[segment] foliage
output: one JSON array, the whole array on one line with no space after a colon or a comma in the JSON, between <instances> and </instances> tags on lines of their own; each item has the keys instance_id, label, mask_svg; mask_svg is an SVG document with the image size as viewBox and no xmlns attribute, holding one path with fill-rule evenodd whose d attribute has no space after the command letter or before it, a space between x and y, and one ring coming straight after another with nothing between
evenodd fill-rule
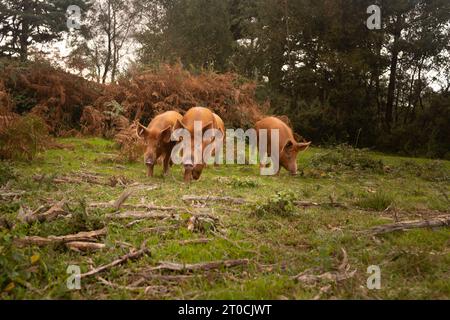
<instances>
[{"instance_id":1,"label":"foliage","mask_svg":"<svg viewBox=\"0 0 450 320\"><path fill-rule=\"evenodd\" d=\"M9 163L4 161L0 161L0 186L4 185L5 184L9 181L11 180L15 180L17 178L17 174L13 167Z\"/></svg>"},{"instance_id":2,"label":"foliage","mask_svg":"<svg viewBox=\"0 0 450 320\"><path fill-rule=\"evenodd\" d=\"M358 171L366 171L378 173L383 173L384 164L382 160L377 160L370 156L366 150L358 149L352 147L348 145L339 145L334 148L332 148L323 153L317 154L310 159L310 163L313 168L327 172L340 172L349 170Z\"/></svg>"},{"instance_id":3,"label":"foliage","mask_svg":"<svg viewBox=\"0 0 450 320\"><path fill-rule=\"evenodd\" d=\"M45 150L50 145L51 140L48 134L48 129L45 123L40 118L33 115L28 115L18 119L2 130L0 132L0 159L11 159L32 160L38 152Z\"/></svg>"},{"instance_id":4,"label":"foliage","mask_svg":"<svg viewBox=\"0 0 450 320\"><path fill-rule=\"evenodd\" d=\"M393 195L389 193L383 192L377 192L375 193L368 193L364 195L356 201L356 205L361 208L374 210L379 212L383 211L387 209L394 204L395 199Z\"/></svg>"},{"instance_id":5,"label":"foliage","mask_svg":"<svg viewBox=\"0 0 450 320\"><path fill-rule=\"evenodd\" d=\"M291 192L280 191L266 200L265 202L256 204L252 209L252 212L257 216L263 217L269 215L275 215L284 217L288 217L294 215L296 207L294 202L296 199L295 195Z\"/></svg>"},{"instance_id":6,"label":"foliage","mask_svg":"<svg viewBox=\"0 0 450 320\"><path fill-rule=\"evenodd\" d=\"M412 161L407 160L403 161L393 168L394 173L402 175L413 175L421 178L428 181L434 181L436 182L443 181L441 182L450 181L450 172L443 161L439 161L437 160L429 162L423 163L419 163Z\"/></svg>"},{"instance_id":7,"label":"foliage","mask_svg":"<svg viewBox=\"0 0 450 320\"><path fill-rule=\"evenodd\" d=\"M60 38L62 33L68 30L66 11L70 5L76 5L82 10L88 9L88 1L84 0L51 0L41 1L31 0L0 0L0 20L2 23L0 29L0 38L2 41L0 47L0 56L4 55L15 56L19 55L22 61L26 61L28 57L29 46L36 43L47 43Z\"/></svg>"}]
</instances>

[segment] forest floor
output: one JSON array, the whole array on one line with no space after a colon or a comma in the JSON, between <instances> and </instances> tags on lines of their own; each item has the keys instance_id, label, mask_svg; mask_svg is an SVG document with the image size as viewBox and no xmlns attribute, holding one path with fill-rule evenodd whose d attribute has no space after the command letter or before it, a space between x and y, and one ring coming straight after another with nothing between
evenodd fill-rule
<instances>
[{"instance_id":1,"label":"forest floor","mask_svg":"<svg viewBox=\"0 0 450 320\"><path fill-rule=\"evenodd\" d=\"M449 222L450 162L398 157L341 147L333 149L311 148L299 156L300 175L294 177L283 171L278 177L261 177L257 166L232 165L208 166L200 181L187 185L183 183L181 166L174 166L167 177L162 177L160 165L156 170L156 178L146 178L144 164L115 161L118 151L113 142L97 138L57 140L71 148L46 151L30 162L1 163L0 194L0 299L334 299L450 299L450 227L438 226ZM371 228L403 221L437 222L433 228L415 228L405 231ZM381 273L381 289L372 291L367 286L369 266L378 266ZM67 283L73 284L69 266L79 266L82 273L79 290L69 290ZM117 202L121 195L130 195L126 200ZM74 234L78 236L61 238L54 237ZM85 251L83 246L96 247Z\"/></svg>"}]
</instances>

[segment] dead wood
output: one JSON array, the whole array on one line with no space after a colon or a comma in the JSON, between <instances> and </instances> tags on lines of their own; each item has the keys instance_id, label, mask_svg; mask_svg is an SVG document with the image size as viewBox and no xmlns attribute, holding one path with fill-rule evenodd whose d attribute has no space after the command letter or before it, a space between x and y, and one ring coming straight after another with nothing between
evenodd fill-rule
<instances>
[{"instance_id":1,"label":"dead wood","mask_svg":"<svg viewBox=\"0 0 450 320\"><path fill-rule=\"evenodd\" d=\"M168 262L162 262L157 266L149 269L149 271L159 271L157 270L166 271L189 272L198 271L208 271L213 269L228 268L244 265L248 265L249 261L248 259L239 259L237 260L230 260L216 261L204 263L192 264L183 264Z\"/></svg>"},{"instance_id":2,"label":"dead wood","mask_svg":"<svg viewBox=\"0 0 450 320\"><path fill-rule=\"evenodd\" d=\"M74 241L76 242L70 242L66 243L66 246L70 249L76 251L89 251L102 250L106 248L106 245L102 243L86 242Z\"/></svg>"},{"instance_id":3,"label":"dead wood","mask_svg":"<svg viewBox=\"0 0 450 320\"><path fill-rule=\"evenodd\" d=\"M123 203L132 195L133 191L134 190L128 189L127 191L126 189L114 203L113 205L114 209L119 210Z\"/></svg>"},{"instance_id":4,"label":"dead wood","mask_svg":"<svg viewBox=\"0 0 450 320\"><path fill-rule=\"evenodd\" d=\"M73 235L41 237L37 236L28 236L21 238L17 238L13 241L20 246L29 245L34 245L43 246L52 244L56 244L72 242L91 242L100 237L106 235L108 229L104 228L99 230L87 232L82 232Z\"/></svg>"},{"instance_id":5,"label":"dead wood","mask_svg":"<svg viewBox=\"0 0 450 320\"><path fill-rule=\"evenodd\" d=\"M104 265L103 265L88 272L80 275L80 278L82 278L94 275L102 272L112 267L122 264L127 261L130 260L135 260L143 256L143 255L150 254L150 253L149 249L145 248L145 242L141 247L141 249L136 251L136 250L132 251L129 253L115 260L108 264Z\"/></svg>"},{"instance_id":6,"label":"dead wood","mask_svg":"<svg viewBox=\"0 0 450 320\"><path fill-rule=\"evenodd\" d=\"M124 213L116 214L109 214L105 216L108 219L119 219L117 220L126 219L157 219L161 220L166 219L179 219L179 216L175 214L171 214L163 213L155 211L156 212L148 211L150 212L140 211L129 211Z\"/></svg>"},{"instance_id":7,"label":"dead wood","mask_svg":"<svg viewBox=\"0 0 450 320\"><path fill-rule=\"evenodd\" d=\"M64 216L70 214L64 208L66 203L65 198L59 202L53 205L46 211L42 213L37 213L43 208L42 206L33 212L19 215L19 217L22 221L26 223L31 224L35 222L41 222L52 221L56 219L60 216Z\"/></svg>"},{"instance_id":8,"label":"dead wood","mask_svg":"<svg viewBox=\"0 0 450 320\"><path fill-rule=\"evenodd\" d=\"M130 210L142 209L150 211L177 211L183 209L180 207L168 207L151 205L143 204L122 204L121 207L122 208ZM114 206L114 201L110 201L112 202L105 202L93 203L89 204L90 209L91 208L113 208Z\"/></svg>"},{"instance_id":9,"label":"dead wood","mask_svg":"<svg viewBox=\"0 0 450 320\"><path fill-rule=\"evenodd\" d=\"M348 256L346 250L342 247L342 258L341 262L337 268L337 271L332 271L323 273L317 275L313 273L311 269L305 271L296 276L293 277L294 280L304 283L308 285L313 285L319 282L324 281L340 282L352 278L356 273L356 269L352 271L350 270L351 268L348 262Z\"/></svg>"},{"instance_id":10,"label":"dead wood","mask_svg":"<svg viewBox=\"0 0 450 320\"><path fill-rule=\"evenodd\" d=\"M196 196L186 195L182 197L182 201L188 202L197 201L206 202L210 201L211 202L227 202L235 204L243 204L247 202L245 199L241 198L236 198L225 196L227 197L209 196Z\"/></svg>"},{"instance_id":11,"label":"dead wood","mask_svg":"<svg viewBox=\"0 0 450 320\"><path fill-rule=\"evenodd\" d=\"M374 227L367 232L368 233L374 235L384 234L397 231L402 231L420 228L434 228L450 226L450 215L446 215L448 216L443 216L432 219L426 220L406 221L384 225Z\"/></svg>"},{"instance_id":12,"label":"dead wood","mask_svg":"<svg viewBox=\"0 0 450 320\"><path fill-rule=\"evenodd\" d=\"M146 294L164 293L168 292L168 291L167 287L163 286L150 286L144 287L124 286L118 285L111 282L99 276L96 278L102 283L113 288L117 289L126 290L134 292L142 292L142 291Z\"/></svg>"},{"instance_id":13,"label":"dead wood","mask_svg":"<svg viewBox=\"0 0 450 320\"><path fill-rule=\"evenodd\" d=\"M343 208L347 208L349 207L344 204L334 202L320 203L308 201L295 201L294 204L300 207L305 207L303 208L312 207L326 207Z\"/></svg>"},{"instance_id":14,"label":"dead wood","mask_svg":"<svg viewBox=\"0 0 450 320\"><path fill-rule=\"evenodd\" d=\"M27 193L24 191L8 191L0 190L0 198L10 198L19 197Z\"/></svg>"},{"instance_id":15,"label":"dead wood","mask_svg":"<svg viewBox=\"0 0 450 320\"><path fill-rule=\"evenodd\" d=\"M140 274L140 275L147 280L155 280L171 282L179 282L186 281L200 276L202 275L166 275L147 273L144 272Z\"/></svg>"}]
</instances>

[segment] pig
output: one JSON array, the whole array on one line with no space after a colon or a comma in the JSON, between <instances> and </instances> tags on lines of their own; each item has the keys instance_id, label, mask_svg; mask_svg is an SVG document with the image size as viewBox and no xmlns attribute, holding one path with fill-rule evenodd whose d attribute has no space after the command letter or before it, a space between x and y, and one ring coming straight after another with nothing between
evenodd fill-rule
<instances>
[{"instance_id":1,"label":"pig","mask_svg":"<svg viewBox=\"0 0 450 320\"><path fill-rule=\"evenodd\" d=\"M205 148L209 145L214 142L214 138L208 139L202 139L205 132L211 129L217 129L217 123L213 113L209 109L201 107L194 107L187 111L182 120L178 120L174 130L185 128L190 133L191 145L191 150L182 155L183 159L182 162L185 170L184 175L184 180L187 184L193 180L199 180L206 164L203 158L203 154L202 155L201 164L194 164L194 151L201 149L203 153ZM202 138L201 144L195 145L194 136L194 123L197 121L201 122L202 133L201 131Z\"/></svg>"},{"instance_id":2,"label":"pig","mask_svg":"<svg viewBox=\"0 0 450 320\"><path fill-rule=\"evenodd\" d=\"M137 133L138 137L144 140L146 147L145 146L144 162L147 167L147 177L153 177L154 167L160 157L163 157L164 175L167 175L171 161L171 156L172 150L176 143L171 138L174 127L183 117L181 114L175 111L169 111L155 117L150 123L147 128L138 123L136 134Z\"/></svg>"},{"instance_id":3,"label":"pig","mask_svg":"<svg viewBox=\"0 0 450 320\"><path fill-rule=\"evenodd\" d=\"M259 133L261 129L267 129L267 155L271 158L271 130L275 129L279 129L279 165L289 171L290 175L297 175L297 156L300 151L305 151L311 144L311 142L297 142L294 136L293 130L283 121L275 117L267 117L257 122L255 127L259 138ZM277 173L279 175L279 169Z\"/></svg>"},{"instance_id":4,"label":"pig","mask_svg":"<svg viewBox=\"0 0 450 320\"><path fill-rule=\"evenodd\" d=\"M217 128L221 133L221 139L224 144L225 142L225 125L222 119L215 113L213 113L213 115L216 121L217 127ZM218 153L222 151L220 150L214 150L213 154L211 155L216 156L215 166L218 166L218 160L219 162Z\"/></svg>"},{"instance_id":5,"label":"pig","mask_svg":"<svg viewBox=\"0 0 450 320\"><path fill-rule=\"evenodd\" d=\"M225 125L223 121L217 114L213 113L213 115L216 121L217 127L217 129L221 131L223 135L223 139L225 136Z\"/></svg>"}]
</instances>

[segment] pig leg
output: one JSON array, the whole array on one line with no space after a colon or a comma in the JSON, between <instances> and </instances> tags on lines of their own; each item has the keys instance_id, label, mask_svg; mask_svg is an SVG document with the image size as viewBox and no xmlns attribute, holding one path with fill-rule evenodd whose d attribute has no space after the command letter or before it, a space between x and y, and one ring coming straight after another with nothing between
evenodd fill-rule
<instances>
[{"instance_id":1,"label":"pig leg","mask_svg":"<svg viewBox=\"0 0 450 320\"><path fill-rule=\"evenodd\" d=\"M153 177L154 171L154 165L147 165L147 177Z\"/></svg>"},{"instance_id":2,"label":"pig leg","mask_svg":"<svg viewBox=\"0 0 450 320\"><path fill-rule=\"evenodd\" d=\"M164 168L163 175L166 176L168 174L171 160L170 157L170 155L166 154L164 157Z\"/></svg>"}]
</instances>

